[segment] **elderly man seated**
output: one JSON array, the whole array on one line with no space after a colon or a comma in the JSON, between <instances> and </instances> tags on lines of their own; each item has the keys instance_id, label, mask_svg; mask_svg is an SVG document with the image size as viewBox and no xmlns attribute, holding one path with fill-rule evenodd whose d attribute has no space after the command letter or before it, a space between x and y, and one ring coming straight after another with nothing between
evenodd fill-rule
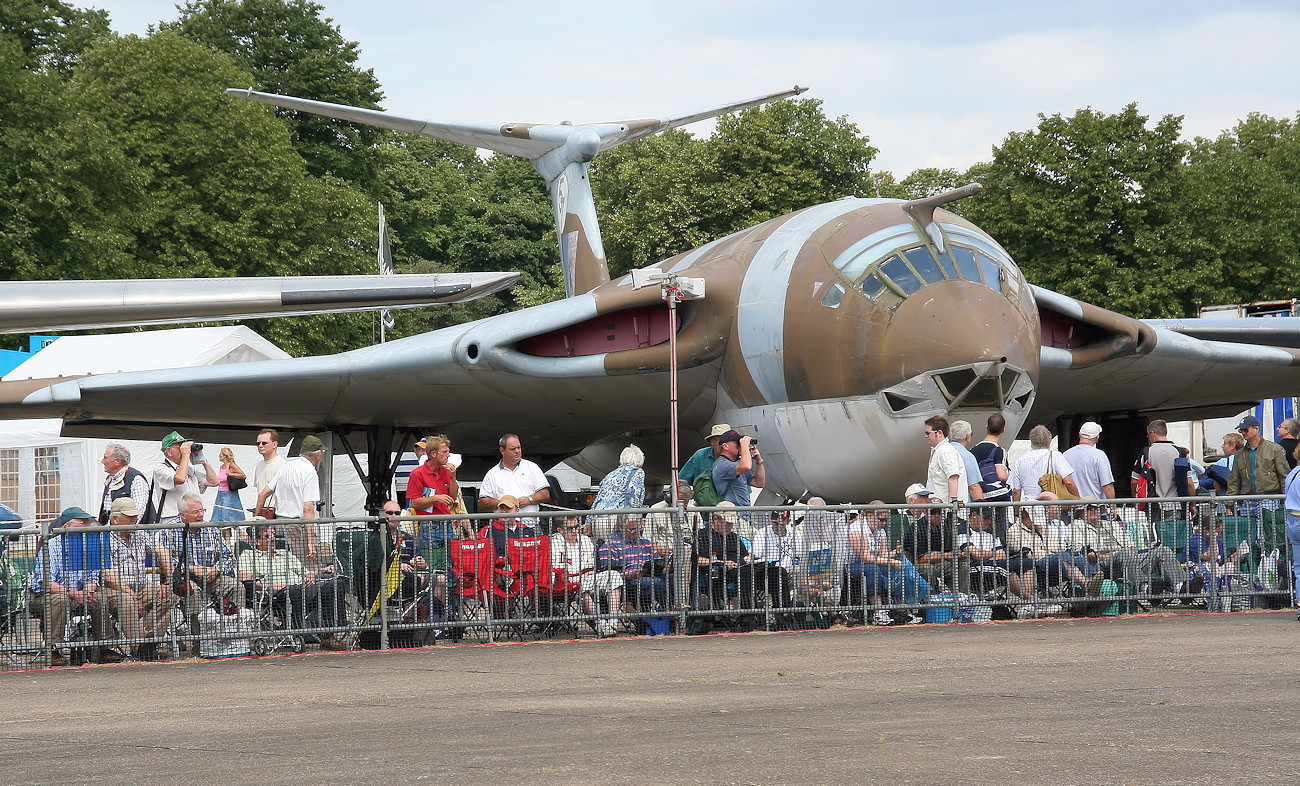
<instances>
[{"instance_id":1,"label":"elderly man seated","mask_svg":"<svg viewBox=\"0 0 1300 786\"><path fill-rule=\"evenodd\" d=\"M167 550L160 545L152 532L124 529L113 531L110 536L112 568L103 572L103 586L119 596L119 608L124 613L130 613L131 603L135 604L138 611L138 629L142 638L166 637L169 618L175 599L171 586L160 581L164 571L169 569L170 561ZM126 495L113 500L108 521L110 525L123 526L137 524L141 512L132 498ZM133 654L143 660L168 659L169 650L153 642L132 646ZM123 627L123 636L130 638L131 634Z\"/></svg>"},{"instance_id":2,"label":"elderly man seated","mask_svg":"<svg viewBox=\"0 0 1300 786\"><path fill-rule=\"evenodd\" d=\"M696 566L698 587L703 595L700 605L714 609L739 608L741 598L751 599L753 595L753 571L749 550L734 530L734 514L719 510L712 513L708 527L696 531L693 540L692 563ZM741 622L742 627L753 622L746 620Z\"/></svg>"},{"instance_id":3,"label":"elderly man seated","mask_svg":"<svg viewBox=\"0 0 1300 786\"><path fill-rule=\"evenodd\" d=\"M1027 508L1019 510L1020 522L1008 527L1007 536L1008 568L1012 593L1025 600L1041 599L1047 587L1067 580L1085 586L1089 581L1074 561L1077 555L1068 551L1066 542L1055 532L1038 522ZM1020 616L1045 616L1059 614L1064 610L1061 605L1043 602L1020 606L1017 612Z\"/></svg>"},{"instance_id":4,"label":"elderly man seated","mask_svg":"<svg viewBox=\"0 0 1300 786\"><path fill-rule=\"evenodd\" d=\"M622 582L611 579L605 580L614 594L626 587L627 598L639 612L649 611L653 603L658 603L662 609L667 607L667 587L665 579L664 560L659 557L654 546L648 538L642 537L643 518L638 514L624 514L619 517L619 528L598 548L596 578L598 587L602 582L602 572L616 571Z\"/></svg>"},{"instance_id":5,"label":"elderly man seated","mask_svg":"<svg viewBox=\"0 0 1300 786\"><path fill-rule=\"evenodd\" d=\"M930 592L930 586L903 553L901 545L889 545L886 527L890 519L890 512L885 509L866 510L849 527L849 539L851 558L847 567L850 605L861 603L861 593L866 592L872 605L880 606L885 596L911 605L927 603ZM887 610L879 608L873 612L872 623L878 625L892 625L894 619ZM923 617L909 611L905 620L913 624L923 622ZM870 505L884 505L882 500L873 500Z\"/></svg>"},{"instance_id":6,"label":"elderly man seated","mask_svg":"<svg viewBox=\"0 0 1300 786\"><path fill-rule=\"evenodd\" d=\"M1167 546L1158 545L1145 549L1138 549L1131 539L1124 523L1102 515L1101 504L1087 504L1083 521L1076 520L1071 528L1070 547L1084 552L1088 561L1098 566L1104 575L1113 578L1122 578L1140 591L1159 596L1168 592L1189 592L1197 594L1203 589L1204 576L1191 573L1180 562L1175 552ZM1087 595L1096 597L1100 582L1093 582ZM1163 600L1157 596L1155 603Z\"/></svg>"},{"instance_id":7,"label":"elderly man seated","mask_svg":"<svg viewBox=\"0 0 1300 786\"><path fill-rule=\"evenodd\" d=\"M609 611L613 615L621 606L622 577L618 571L610 569L604 570L598 583L596 569L596 547L591 538L581 532L582 524L577 516L570 516L565 518L560 530L550 536L550 552L553 570L563 573L569 583L577 586L583 613L597 616L596 591L606 593ZM619 626L616 621L608 617L603 617L589 623L600 637L614 636Z\"/></svg>"},{"instance_id":8,"label":"elderly man seated","mask_svg":"<svg viewBox=\"0 0 1300 786\"><path fill-rule=\"evenodd\" d=\"M50 538L38 556L30 580L30 607L33 614L41 618L50 666L62 666L65 662L59 648L66 640L66 629L69 616L76 612L90 615L95 637L101 639L113 638L113 617L117 618L126 639L140 638L138 607L132 598L104 588L101 573L108 562L110 550L106 532L77 534L66 532ZM51 525L69 529L92 526L92 517L79 507L69 507ZM123 657L112 649L100 650L99 662L119 662Z\"/></svg>"},{"instance_id":9,"label":"elderly man seated","mask_svg":"<svg viewBox=\"0 0 1300 786\"><path fill-rule=\"evenodd\" d=\"M164 530L160 534L172 561L170 566L174 589L183 595L184 612L189 621L191 632L198 632L199 615L210 602L241 608L245 605L244 587L235 577L234 557L219 528L212 526L204 527L192 526L203 522L206 509L200 495L186 492L179 501L180 514L163 523L182 527ZM197 644L192 649L198 651Z\"/></svg>"},{"instance_id":10,"label":"elderly man seated","mask_svg":"<svg viewBox=\"0 0 1300 786\"><path fill-rule=\"evenodd\" d=\"M770 605L785 608L792 608L792 572L802 553L806 551L801 533L796 532L791 523L791 512L787 510L771 513L770 524L757 530L750 554L753 561L756 582L760 582L766 592Z\"/></svg>"},{"instance_id":11,"label":"elderly man seated","mask_svg":"<svg viewBox=\"0 0 1300 786\"><path fill-rule=\"evenodd\" d=\"M905 492L907 503L916 519L903 535L903 551L932 588L946 586L965 592L969 590L969 559L958 547L956 529L949 510L936 504L937 499L931 490L919 483L913 483Z\"/></svg>"},{"instance_id":12,"label":"elderly man seated","mask_svg":"<svg viewBox=\"0 0 1300 786\"><path fill-rule=\"evenodd\" d=\"M319 608L323 627L333 627L346 616L345 595L339 583L330 575L322 577L306 571L301 561L286 548L276 548L276 529L269 525L248 528L256 547L243 551L238 557L236 569L238 579L246 584L252 592L266 592L275 608L287 611L289 627L292 631L305 628L305 613L308 608ZM343 649L342 644L332 633L321 640L321 648L328 650Z\"/></svg>"}]
</instances>

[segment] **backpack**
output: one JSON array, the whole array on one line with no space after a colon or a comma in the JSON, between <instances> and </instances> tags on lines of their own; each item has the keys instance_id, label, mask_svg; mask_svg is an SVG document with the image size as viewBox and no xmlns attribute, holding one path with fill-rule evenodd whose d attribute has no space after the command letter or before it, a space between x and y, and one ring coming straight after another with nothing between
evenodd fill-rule
<instances>
[{"instance_id":1,"label":"backpack","mask_svg":"<svg viewBox=\"0 0 1300 786\"><path fill-rule=\"evenodd\" d=\"M1156 476L1154 468L1150 461L1149 445L1143 448L1134 466L1132 473L1134 477L1132 485L1133 497L1138 498L1148 498L1154 495L1156 487Z\"/></svg>"},{"instance_id":2,"label":"backpack","mask_svg":"<svg viewBox=\"0 0 1300 786\"><path fill-rule=\"evenodd\" d=\"M693 495L693 503L700 507L712 507L717 506L721 499L714 485L712 477L712 467L699 473L692 481Z\"/></svg>"},{"instance_id":3,"label":"backpack","mask_svg":"<svg viewBox=\"0 0 1300 786\"><path fill-rule=\"evenodd\" d=\"M1146 445L1142 450L1133 468L1133 497L1138 498L1149 498L1157 496L1157 483L1155 470L1150 460L1150 445ZM1176 496L1185 496L1190 469L1189 451L1182 447L1177 447L1178 454L1173 463L1173 486ZM1139 508L1145 509L1144 505Z\"/></svg>"},{"instance_id":4,"label":"backpack","mask_svg":"<svg viewBox=\"0 0 1300 786\"><path fill-rule=\"evenodd\" d=\"M981 475L980 484L986 500L1009 498L1012 490L998 477L997 468L998 463L1005 464L1005 450L1000 446L994 446L988 450L981 449L980 452L986 455L981 459L976 456ZM975 448L980 448L980 445L991 443L981 443Z\"/></svg>"}]
</instances>

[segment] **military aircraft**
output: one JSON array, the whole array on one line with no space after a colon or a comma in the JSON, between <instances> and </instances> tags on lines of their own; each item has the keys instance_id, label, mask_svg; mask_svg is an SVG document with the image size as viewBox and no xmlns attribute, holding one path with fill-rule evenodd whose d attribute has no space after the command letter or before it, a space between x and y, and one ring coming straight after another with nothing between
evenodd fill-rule
<instances>
[{"instance_id":1,"label":"military aircraft","mask_svg":"<svg viewBox=\"0 0 1300 786\"><path fill-rule=\"evenodd\" d=\"M648 120L588 124L462 123L434 122L248 90L227 92L263 103L477 146L527 158L549 184L569 298L343 354L232 366L114 374L69 381L41 380L0 386L0 417L63 417L67 434L155 437L173 428L208 439L246 439L253 423L295 432L331 432L350 453L367 453L365 478L371 503L383 502L399 450L411 435L443 430L461 453L493 461L501 433L519 433L527 457L540 461L567 459L600 472L630 438L646 449L651 477L667 475L668 378L676 361L684 449L695 449L712 423L726 422L761 438L769 492L796 498L810 491L833 501L898 500L905 485L923 478L927 459L922 423L934 413L971 421L978 429L994 411L1007 417L1009 436L1038 421L1068 425L1076 415L1104 419L1112 446L1117 432L1141 434L1141 416L1219 414L1297 388L1300 352L1282 345L1277 331L1236 343L1223 333L1200 339L1188 325L1140 321L1031 285L996 239L942 206L978 193L977 184L915 201L849 197L809 207L716 240L656 265L663 275L701 278L707 296L680 303L672 321L659 287L634 287L631 275L609 280L586 170L596 154L661 130L803 92L797 88L686 115ZM678 354L668 355L673 332Z\"/></svg>"}]
</instances>

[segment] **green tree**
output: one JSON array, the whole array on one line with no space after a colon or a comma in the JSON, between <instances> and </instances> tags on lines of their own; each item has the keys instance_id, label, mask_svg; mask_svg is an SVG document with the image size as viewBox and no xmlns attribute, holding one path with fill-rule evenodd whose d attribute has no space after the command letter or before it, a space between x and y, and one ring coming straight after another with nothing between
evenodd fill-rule
<instances>
[{"instance_id":1,"label":"green tree","mask_svg":"<svg viewBox=\"0 0 1300 786\"><path fill-rule=\"evenodd\" d=\"M803 99L782 101L720 118L714 133L707 140L697 140L684 131L671 132L606 153L593 168L592 180L601 213L604 238L612 276L684 252L704 243L795 210L848 195L871 195L876 188L868 167L876 151L847 119L829 120L822 114L819 101Z\"/></svg>"},{"instance_id":2,"label":"green tree","mask_svg":"<svg viewBox=\"0 0 1300 786\"><path fill-rule=\"evenodd\" d=\"M223 87L243 87L249 84L256 90L376 110L383 95L372 70L357 68L359 44L346 40L332 19L320 17L324 7L309 0L191 0L182 8L178 21L161 25L214 49L233 55L254 77ZM293 132L294 144L313 174L331 174L370 189L376 174L374 147L387 135L383 130L289 110L276 110Z\"/></svg>"},{"instance_id":3,"label":"green tree","mask_svg":"<svg viewBox=\"0 0 1300 786\"><path fill-rule=\"evenodd\" d=\"M1177 140L1182 117L1166 116L1149 129L1146 117L1132 104L1112 116L1087 108L1066 119L1060 115L1044 116L1035 131L1012 133L994 152L993 161L973 168L967 176L984 184L985 193L962 204L963 214L994 236L1016 259L1031 282L1128 314L1152 317L1182 316L1190 313L1222 286L1222 271L1202 256L1202 244L1191 234L1177 203L1186 145Z\"/></svg>"},{"instance_id":4,"label":"green tree","mask_svg":"<svg viewBox=\"0 0 1300 786\"><path fill-rule=\"evenodd\" d=\"M680 252L706 243L713 239L724 191L714 170L715 164L704 143L683 130L673 130L604 153L594 164L591 177L602 229L603 240L612 277L623 275L627 270L652 264Z\"/></svg>"},{"instance_id":5,"label":"green tree","mask_svg":"<svg viewBox=\"0 0 1300 786\"><path fill-rule=\"evenodd\" d=\"M393 258L400 267L420 261L436 262L444 266L451 264L455 247L461 240L462 227L469 220L472 202L471 188L485 176L487 167L474 149L467 146L405 134L395 134L377 150L378 176L375 192L378 200L384 204L389 223Z\"/></svg>"},{"instance_id":6,"label":"green tree","mask_svg":"<svg viewBox=\"0 0 1300 786\"><path fill-rule=\"evenodd\" d=\"M891 172L881 171L870 173L871 182L870 191L866 196L908 200L923 198L970 183L969 173L962 173L950 168L923 168L914 171L901 181L897 181ZM959 213L960 203L953 203L944 208Z\"/></svg>"},{"instance_id":7,"label":"green tree","mask_svg":"<svg viewBox=\"0 0 1300 786\"><path fill-rule=\"evenodd\" d=\"M465 271L518 271L523 275L512 289L500 296L506 307L533 305L563 296L564 286L558 260L558 247L546 185L526 160L495 154L487 160L483 176L471 186L470 220L464 228L453 256L454 269Z\"/></svg>"},{"instance_id":8,"label":"green tree","mask_svg":"<svg viewBox=\"0 0 1300 786\"><path fill-rule=\"evenodd\" d=\"M1210 302L1229 303L1295 297L1300 288L1300 275L1294 261L1300 257L1300 122L1253 113L1214 140L1199 138L1192 144L1179 206L1202 248L1197 264L1210 265L1226 272L1222 286Z\"/></svg>"},{"instance_id":9,"label":"green tree","mask_svg":"<svg viewBox=\"0 0 1300 786\"><path fill-rule=\"evenodd\" d=\"M714 228L719 236L809 206L845 196L869 195L873 188L869 166L877 151L859 132L857 126L843 117L831 121L823 114L819 99L790 99L722 117L707 143L715 162L714 171L729 195L724 223Z\"/></svg>"},{"instance_id":10,"label":"green tree","mask_svg":"<svg viewBox=\"0 0 1300 786\"><path fill-rule=\"evenodd\" d=\"M369 200L338 180L312 177L291 144L286 128L261 106L224 96L222 86L246 76L230 57L206 49L174 33L164 32L145 38L106 39L87 50L62 96L63 115L30 149L22 196L34 234L31 278L184 277L370 273L377 236ZM269 338L293 353L335 351L369 343L365 315L267 321L258 327Z\"/></svg>"},{"instance_id":11,"label":"green tree","mask_svg":"<svg viewBox=\"0 0 1300 786\"><path fill-rule=\"evenodd\" d=\"M38 70L47 70L66 75L71 72L81 53L97 38L110 34L107 12L96 9L82 10L60 0L6 0L0 7L0 33L12 36L20 42L25 56L25 67Z\"/></svg>"}]
</instances>

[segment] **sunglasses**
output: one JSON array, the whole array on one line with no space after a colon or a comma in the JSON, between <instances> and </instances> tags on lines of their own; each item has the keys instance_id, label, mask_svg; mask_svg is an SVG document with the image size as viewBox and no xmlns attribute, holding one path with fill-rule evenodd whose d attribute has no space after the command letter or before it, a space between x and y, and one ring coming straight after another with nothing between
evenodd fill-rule
<instances>
[{"instance_id":1,"label":"sunglasses","mask_svg":"<svg viewBox=\"0 0 1300 786\"><path fill-rule=\"evenodd\" d=\"M398 510L383 510L384 514L390 516L397 516L401 515L402 511Z\"/></svg>"}]
</instances>

